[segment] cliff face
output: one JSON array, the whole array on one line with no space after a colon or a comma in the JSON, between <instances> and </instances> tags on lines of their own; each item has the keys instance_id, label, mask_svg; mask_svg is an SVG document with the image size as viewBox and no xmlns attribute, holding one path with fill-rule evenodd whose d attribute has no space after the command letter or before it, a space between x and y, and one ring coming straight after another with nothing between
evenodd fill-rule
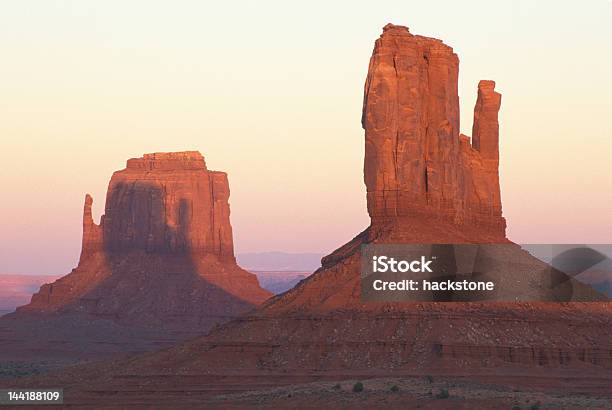
<instances>
[{"instance_id":1,"label":"cliff face","mask_svg":"<svg viewBox=\"0 0 612 410\"><path fill-rule=\"evenodd\" d=\"M234 259L232 232L229 217L229 185L226 173L208 170L202 155L196 152L146 154L142 157L128 160L126 168L113 174L108 187L105 210L98 226L93 220L91 210L93 199L87 194L84 205L82 250L78 266L68 275L51 284L43 285L30 304L19 308L19 312L84 312L97 316L135 323L160 323L171 317L182 317L185 326L205 329L216 322L223 321L250 309L272 295L260 287L256 277L238 267Z\"/></svg>"},{"instance_id":2,"label":"cliff face","mask_svg":"<svg viewBox=\"0 0 612 410\"><path fill-rule=\"evenodd\" d=\"M116 253L141 250L152 253L203 255L208 254L217 256L221 260L234 261L232 231L229 219L229 185L226 173L207 170L203 156L197 152L145 154L142 158L128 159L126 168L113 174L108 189L104 215L99 226L95 225L91 217L91 197L87 196L85 202L84 219L83 256L100 251Z\"/></svg>"},{"instance_id":3,"label":"cliff face","mask_svg":"<svg viewBox=\"0 0 612 410\"><path fill-rule=\"evenodd\" d=\"M451 48L439 40L410 34L407 28L388 24L376 42L370 62L365 88L362 119L365 136L364 178L367 190L368 211L374 225L391 220L399 221L406 217L433 217L459 225L478 225L480 233L501 239L505 238L505 221L502 214L498 174L498 112L502 96L494 91L495 82L481 81L478 88L478 99L474 112L474 123L472 144L467 136L459 135L458 58Z\"/></svg>"}]
</instances>

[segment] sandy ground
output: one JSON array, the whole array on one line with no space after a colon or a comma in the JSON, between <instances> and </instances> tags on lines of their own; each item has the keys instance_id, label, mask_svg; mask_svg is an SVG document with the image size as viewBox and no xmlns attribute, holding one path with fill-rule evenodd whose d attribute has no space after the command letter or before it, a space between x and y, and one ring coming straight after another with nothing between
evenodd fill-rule
<instances>
[{"instance_id":1,"label":"sandy ground","mask_svg":"<svg viewBox=\"0 0 612 410\"><path fill-rule=\"evenodd\" d=\"M14 409L70 408L87 409L280 409L485 409L528 410L612 409L612 391L606 391L595 394L536 388L524 388L510 387L513 383L501 384L498 379L495 384L470 379L436 376L359 379L305 383L273 388L267 387L249 391L240 390L235 393L212 393L217 389L213 386L202 386L198 389L191 389L178 385L171 389L131 389L120 391L95 390L95 386L91 386L92 390L68 393L69 398L64 406L19 406ZM362 383L363 391L354 391L357 383Z\"/></svg>"},{"instance_id":2,"label":"sandy ground","mask_svg":"<svg viewBox=\"0 0 612 410\"><path fill-rule=\"evenodd\" d=\"M612 394L599 396L576 394L550 393L513 389L507 387L459 379L428 377L409 378L382 378L359 381L349 380L336 383L332 382L321 382L289 386L275 389L216 396L207 403L213 407L228 408L328 408L341 409L364 408L455 409L495 408L511 409L612 409ZM363 383L363 392L354 392L354 387L357 382Z\"/></svg>"}]
</instances>

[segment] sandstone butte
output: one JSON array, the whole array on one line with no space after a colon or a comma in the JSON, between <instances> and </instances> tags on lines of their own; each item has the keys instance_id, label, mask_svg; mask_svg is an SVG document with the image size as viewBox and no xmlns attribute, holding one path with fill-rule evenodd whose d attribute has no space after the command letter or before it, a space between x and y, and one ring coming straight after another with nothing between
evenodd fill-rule
<instances>
[{"instance_id":1,"label":"sandstone butte","mask_svg":"<svg viewBox=\"0 0 612 410\"><path fill-rule=\"evenodd\" d=\"M235 262L229 202L230 190L226 173L208 170L203 156L199 152L147 153L141 158L128 159L126 168L114 173L109 183L103 217L97 225L92 218L92 196L86 195L84 204L82 249L78 266L69 274L52 283L43 285L28 304L19 308L15 315L84 313L93 318L109 318L119 323L186 329L207 330L216 323L223 322L249 310L272 295L261 288L255 276L239 267Z\"/></svg>"},{"instance_id":2,"label":"sandstone butte","mask_svg":"<svg viewBox=\"0 0 612 410\"><path fill-rule=\"evenodd\" d=\"M158 394L126 395L146 386L147 392L162 391L176 384L201 396L217 391L249 390L267 380L268 385L299 383L311 380L423 374L470 377L505 383L562 386L565 392L609 386L612 363L612 316L610 303L489 302L445 303L360 302L360 245L368 243L506 243L507 254L491 256L518 260L524 265L525 277L510 277L502 271L490 273L506 283L507 299L520 294L529 298L555 299L542 284L546 279L546 266L507 240L501 205L498 172L498 113L501 98L492 80L479 83L472 138L459 134L458 59L452 49L438 40L411 34L405 26L386 25L373 50L366 81L362 121L365 132L364 176L371 224L366 230L322 260L322 267L292 289L267 301L263 306L243 318L226 323L209 334L171 349L122 361L84 368L48 379L30 381L31 385L60 384L71 387L72 403L93 403L97 396L86 393L93 382L98 390L113 393L117 403L128 396L132 402L176 404L177 396ZM562 381L564 376L572 376L573 384Z\"/></svg>"}]
</instances>

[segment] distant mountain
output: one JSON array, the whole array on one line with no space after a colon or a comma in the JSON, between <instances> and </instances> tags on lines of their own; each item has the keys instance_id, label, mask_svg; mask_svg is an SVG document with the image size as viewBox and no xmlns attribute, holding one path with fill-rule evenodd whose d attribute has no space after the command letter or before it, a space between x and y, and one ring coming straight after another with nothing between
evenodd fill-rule
<instances>
[{"instance_id":1,"label":"distant mountain","mask_svg":"<svg viewBox=\"0 0 612 410\"><path fill-rule=\"evenodd\" d=\"M280 294L292 288L302 280L309 276L312 272L302 272L280 271L265 272L263 271L250 271L255 274L256 274L260 284L263 288L275 294Z\"/></svg>"},{"instance_id":2,"label":"distant mountain","mask_svg":"<svg viewBox=\"0 0 612 410\"><path fill-rule=\"evenodd\" d=\"M604 244L589 245L569 244L544 245L542 244L531 244L529 245L522 245L523 249L527 250L530 254L579 281L590 286L610 298L612 298L612 245Z\"/></svg>"},{"instance_id":3,"label":"distant mountain","mask_svg":"<svg viewBox=\"0 0 612 410\"><path fill-rule=\"evenodd\" d=\"M236 256L238 264L245 269L252 271L282 271L305 272L312 273L321 266L321 258L325 255L317 253L297 253L275 252L261 252L259 253L241 253Z\"/></svg>"},{"instance_id":4,"label":"distant mountain","mask_svg":"<svg viewBox=\"0 0 612 410\"><path fill-rule=\"evenodd\" d=\"M582 282L590 285L600 292L612 299L612 259L607 258L576 276L574 278Z\"/></svg>"}]
</instances>

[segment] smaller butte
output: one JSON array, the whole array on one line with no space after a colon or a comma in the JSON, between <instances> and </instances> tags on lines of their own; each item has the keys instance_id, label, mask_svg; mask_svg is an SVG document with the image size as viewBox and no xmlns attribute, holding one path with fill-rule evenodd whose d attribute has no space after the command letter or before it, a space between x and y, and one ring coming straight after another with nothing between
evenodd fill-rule
<instances>
[{"instance_id":1,"label":"smaller butte","mask_svg":"<svg viewBox=\"0 0 612 410\"><path fill-rule=\"evenodd\" d=\"M238 267L234 255L229 202L230 189L226 172L208 171L204 158L198 151L144 154L141 158L128 159L125 169L115 172L109 183L103 217L97 225L92 218L92 196L86 195L84 204L82 249L78 266L69 274L50 284L46 284L33 296L30 304L18 308L16 315L57 314L80 314L92 318L104 318L131 325L169 327L175 330L205 331L214 325L245 313L269 298L272 294L260 287L256 276Z\"/></svg>"}]
</instances>

